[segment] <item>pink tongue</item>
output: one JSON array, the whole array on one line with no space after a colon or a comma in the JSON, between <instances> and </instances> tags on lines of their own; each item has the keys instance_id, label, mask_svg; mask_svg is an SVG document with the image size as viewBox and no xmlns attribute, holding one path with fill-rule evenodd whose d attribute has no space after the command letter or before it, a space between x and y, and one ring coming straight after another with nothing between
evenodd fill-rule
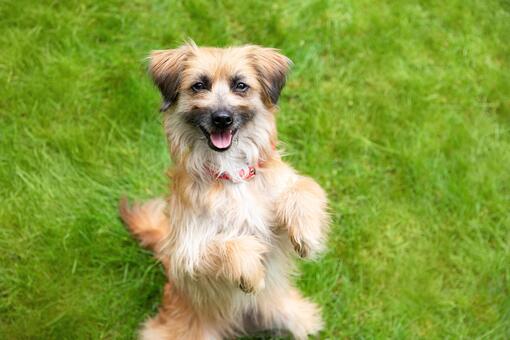
<instances>
[{"instance_id":1,"label":"pink tongue","mask_svg":"<svg viewBox=\"0 0 510 340\"><path fill-rule=\"evenodd\" d=\"M221 132L211 133L210 137L211 139L212 144L216 147L220 149L223 149L229 147L231 143L232 139L232 132L230 131L225 131Z\"/></svg>"}]
</instances>

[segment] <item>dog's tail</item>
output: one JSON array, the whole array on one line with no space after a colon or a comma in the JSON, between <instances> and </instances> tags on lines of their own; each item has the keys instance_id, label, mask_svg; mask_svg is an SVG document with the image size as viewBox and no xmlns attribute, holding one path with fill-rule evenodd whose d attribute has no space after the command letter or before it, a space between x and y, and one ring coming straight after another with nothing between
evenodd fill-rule
<instances>
[{"instance_id":1,"label":"dog's tail","mask_svg":"<svg viewBox=\"0 0 510 340\"><path fill-rule=\"evenodd\" d=\"M143 203L135 203L131 206L125 197L119 201L119 213L122 220L131 233L140 243L144 247L152 251L158 259L170 227L168 216L164 213L167 203L161 198L156 198Z\"/></svg>"}]
</instances>

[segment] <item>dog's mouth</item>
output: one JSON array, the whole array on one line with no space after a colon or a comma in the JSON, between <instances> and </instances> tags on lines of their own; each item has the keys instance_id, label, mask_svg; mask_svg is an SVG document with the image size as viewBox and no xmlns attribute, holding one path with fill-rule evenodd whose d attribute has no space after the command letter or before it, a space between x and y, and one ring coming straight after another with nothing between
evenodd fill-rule
<instances>
[{"instance_id":1,"label":"dog's mouth","mask_svg":"<svg viewBox=\"0 0 510 340\"><path fill-rule=\"evenodd\" d=\"M200 126L201 130L208 139L208 144L210 148L216 151L222 152L227 150L232 146L233 138L237 130L230 129L220 130L216 131L216 130L209 132L204 127Z\"/></svg>"}]
</instances>

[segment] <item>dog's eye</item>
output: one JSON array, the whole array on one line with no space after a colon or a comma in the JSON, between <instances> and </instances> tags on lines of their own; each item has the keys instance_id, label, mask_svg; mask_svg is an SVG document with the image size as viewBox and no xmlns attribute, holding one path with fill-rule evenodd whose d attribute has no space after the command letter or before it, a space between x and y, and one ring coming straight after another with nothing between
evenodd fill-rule
<instances>
[{"instance_id":1,"label":"dog's eye","mask_svg":"<svg viewBox=\"0 0 510 340\"><path fill-rule=\"evenodd\" d=\"M248 85L242 82L239 82L235 84L235 91L241 92L245 92L249 87Z\"/></svg>"},{"instance_id":2,"label":"dog's eye","mask_svg":"<svg viewBox=\"0 0 510 340\"><path fill-rule=\"evenodd\" d=\"M192 90L197 92L198 91L206 89L206 87L204 83L202 82L198 82L194 84L193 84L191 88Z\"/></svg>"}]
</instances>

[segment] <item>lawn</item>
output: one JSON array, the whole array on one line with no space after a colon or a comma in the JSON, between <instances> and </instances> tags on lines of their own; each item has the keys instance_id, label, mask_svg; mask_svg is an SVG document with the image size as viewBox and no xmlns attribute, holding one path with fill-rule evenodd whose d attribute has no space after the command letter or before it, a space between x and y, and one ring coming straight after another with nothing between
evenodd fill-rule
<instances>
[{"instance_id":1,"label":"lawn","mask_svg":"<svg viewBox=\"0 0 510 340\"><path fill-rule=\"evenodd\" d=\"M158 110L160 99L146 73L146 56L151 49L172 48L189 36L201 45L227 45L251 43L278 47L296 63L280 101L279 135L288 153L287 160L301 172L317 179L329 193L333 222L328 251L318 263L303 263L298 285L306 294L322 305L326 326L320 338L427 338L509 338L510 332L510 1L448 1L221 1L47 1L3 0L0 6L0 339L133 339L140 322L157 310L165 277L159 265L131 239L117 218L116 204L122 193L141 199L167 193L166 168L170 165Z\"/></svg>"}]
</instances>

